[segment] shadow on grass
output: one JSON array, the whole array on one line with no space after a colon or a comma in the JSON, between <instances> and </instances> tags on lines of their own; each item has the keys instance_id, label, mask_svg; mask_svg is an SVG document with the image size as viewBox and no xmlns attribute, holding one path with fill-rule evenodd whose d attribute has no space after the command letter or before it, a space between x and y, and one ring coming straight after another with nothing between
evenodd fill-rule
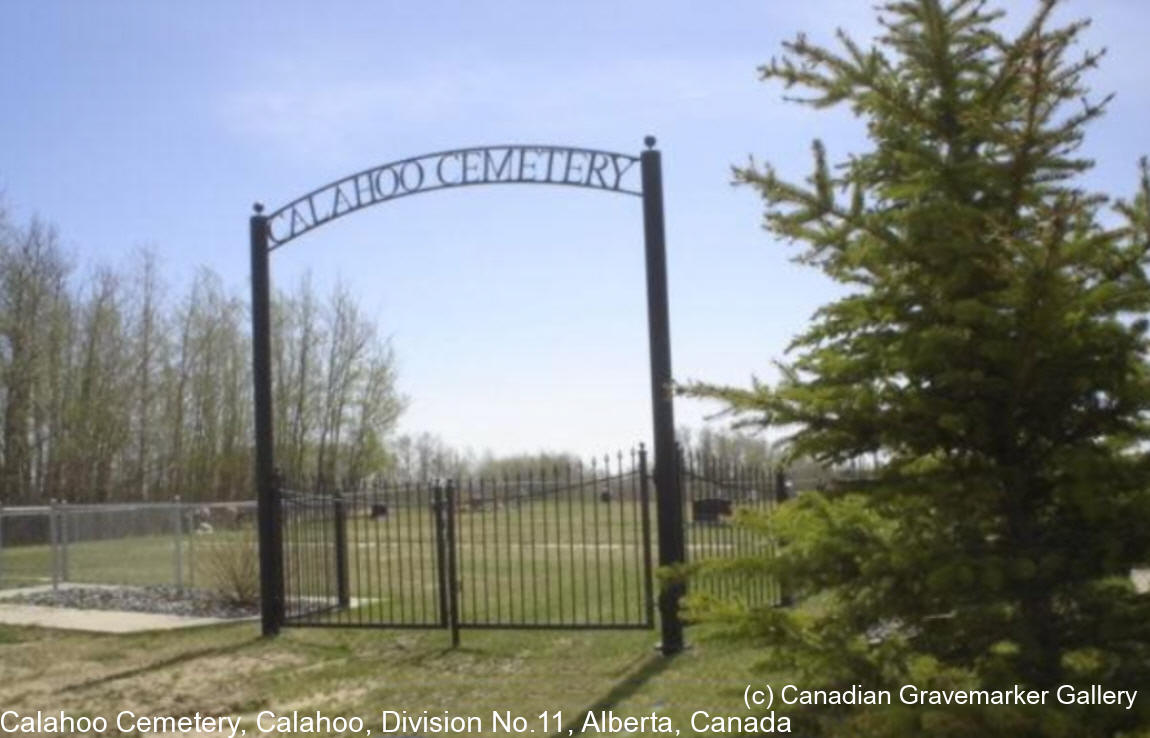
<instances>
[{"instance_id":1,"label":"shadow on grass","mask_svg":"<svg viewBox=\"0 0 1150 738\"><path fill-rule=\"evenodd\" d=\"M261 636L255 636L248 640L225 645L182 652L168 658L133 668L101 676L82 682L63 687L60 691L65 693L80 691L91 687L125 679L174 666L198 659L227 654L233 654L241 650L265 641Z\"/></svg>"},{"instance_id":2,"label":"shadow on grass","mask_svg":"<svg viewBox=\"0 0 1150 738\"><path fill-rule=\"evenodd\" d=\"M388 665L420 667L448 658L461 655L482 658L492 657L498 654L482 647L465 645L456 646L428 643L426 639L437 634L447 634L447 630L434 626L397 629L386 626L359 628L356 635L347 634L346 639L356 638L365 633L387 634L391 637L374 640L366 652L363 642L338 639L332 642L292 639L293 647L320 655L325 661L331 658L342 658L358 661L387 659ZM333 634L340 629L323 629ZM293 631L310 630L306 628L293 628Z\"/></svg>"},{"instance_id":3,"label":"shadow on grass","mask_svg":"<svg viewBox=\"0 0 1150 738\"><path fill-rule=\"evenodd\" d=\"M576 713L576 717L572 719L550 738L558 738L580 733L587 713L609 710L636 692L650 680L671 666L675 656L666 656L659 654L651 654L638 660L639 664L617 684L601 698Z\"/></svg>"}]
</instances>

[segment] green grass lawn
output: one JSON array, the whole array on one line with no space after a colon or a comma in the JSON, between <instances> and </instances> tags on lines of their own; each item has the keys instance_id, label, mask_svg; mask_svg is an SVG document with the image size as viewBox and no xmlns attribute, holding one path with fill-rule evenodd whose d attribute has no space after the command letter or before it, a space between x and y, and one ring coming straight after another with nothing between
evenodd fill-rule
<instances>
[{"instance_id":1,"label":"green grass lawn","mask_svg":"<svg viewBox=\"0 0 1150 738\"><path fill-rule=\"evenodd\" d=\"M137 585L176 585L176 538L168 535L120 538L100 541L71 542L67 546L66 581L81 583ZM7 588L48 584L52 582L53 552L49 545L7 547L0 551L0 587ZM182 536L179 560L184 585L207 585L211 578L209 554L214 549L242 540L253 541L252 533L219 532L206 536L190 534Z\"/></svg>"},{"instance_id":2,"label":"green grass lawn","mask_svg":"<svg viewBox=\"0 0 1150 738\"><path fill-rule=\"evenodd\" d=\"M142 585L175 583L174 539L170 536L136 537L68 544L67 577L69 581L92 583ZM0 586L8 587L44 584L52 582L53 558L51 548L46 545L7 547L0 554Z\"/></svg>"},{"instance_id":3,"label":"green grass lawn","mask_svg":"<svg viewBox=\"0 0 1150 738\"><path fill-rule=\"evenodd\" d=\"M287 629L278 639L260 639L256 625L246 624L159 634L104 636L0 626L0 706L20 712L65 710L73 714L112 716L120 710L162 715L225 714L243 716L249 736L257 735L254 719L259 710L312 712L363 717L374 735L379 735L379 713L386 709L481 716L487 736L507 734L488 730L493 709L526 716L537 735L546 735L536 715L561 711L564 725L578 735L586 710L612 710L618 715L668 715L684 735L691 735L690 715L697 710L743 715L742 692L747 683L764 681L744 647L700 640L692 628L692 648L669 660L653 652L654 632L555 632L465 631L461 648L451 651L445 631L407 631Z\"/></svg>"}]
</instances>

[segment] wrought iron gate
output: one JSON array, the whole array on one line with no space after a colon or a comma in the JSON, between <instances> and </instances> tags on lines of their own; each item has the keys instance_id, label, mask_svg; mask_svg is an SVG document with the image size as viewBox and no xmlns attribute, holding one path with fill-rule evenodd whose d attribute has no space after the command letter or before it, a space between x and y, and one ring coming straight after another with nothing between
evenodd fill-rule
<instances>
[{"instance_id":1,"label":"wrought iron gate","mask_svg":"<svg viewBox=\"0 0 1150 738\"><path fill-rule=\"evenodd\" d=\"M285 624L312 626L496 628L650 628L654 623L651 481L644 448L630 454L503 477L372 484L325 494L317 484L298 484L282 492Z\"/></svg>"},{"instance_id":2,"label":"wrought iron gate","mask_svg":"<svg viewBox=\"0 0 1150 738\"><path fill-rule=\"evenodd\" d=\"M462 628L627 629L655 626L653 496L646 451L642 446L636 451L581 464L529 470L496 478L375 483L326 491L323 483L299 482L282 491L285 625L316 627L451 628L455 642ZM738 509L765 511L772 507L780 489L779 477L766 467L726 464L698 456L678 459L679 482L688 495L681 537L690 560L726 560L745 555L770 555L773 543L768 535L731 521ZM779 597L773 583L742 573L725 573L720 569L694 579L692 586L755 606L772 605Z\"/></svg>"}]
</instances>

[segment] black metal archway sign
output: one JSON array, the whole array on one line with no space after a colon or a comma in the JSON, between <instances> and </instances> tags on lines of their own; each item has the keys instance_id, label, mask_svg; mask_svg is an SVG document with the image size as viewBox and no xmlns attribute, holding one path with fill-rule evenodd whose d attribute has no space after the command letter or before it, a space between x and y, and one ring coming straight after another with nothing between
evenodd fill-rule
<instances>
[{"instance_id":1,"label":"black metal archway sign","mask_svg":"<svg viewBox=\"0 0 1150 738\"><path fill-rule=\"evenodd\" d=\"M255 469L259 506L262 627L264 635L277 634L284 621L284 576L280 492L275 472L272 412L269 255L273 250L329 222L356 211L405 196L462 186L506 184L545 184L581 187L640 197L643 205L654 453L654 474L657 497L659 565L671 565L685 561L682 494L676 469L670 342L661 159L654 137L645 137L646 148L638 156L585 148L547 145L507 145L472 147L442 151L379 165L337 180L295 199L267 216L259 203L250 219L252 278L253 364L255 415ZM683 630L676 609L685 589L681 583L665 581L659 593L663 653L676 653L683 648Z\"/></svg>"}]
</instances>

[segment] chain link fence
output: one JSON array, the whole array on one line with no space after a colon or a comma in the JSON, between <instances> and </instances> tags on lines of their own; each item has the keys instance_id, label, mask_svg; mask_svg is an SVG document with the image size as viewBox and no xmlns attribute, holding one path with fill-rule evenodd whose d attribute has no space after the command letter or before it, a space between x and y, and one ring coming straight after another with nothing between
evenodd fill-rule
<instances>
[{"instance_id":1,"label":"chain link fence","mask_svg":"<svg viewBox=\"0 0 1150 738\"><path fill-rule=\"evenodd\" d=\"M250 501L219 503L187 503L176 500L171 502L135 503L75 504L56 502L44 506L0 507L0 590L50 585L56 587L64 583L142 586L165 585L181 590L207 585L212 575L213 551L252 537L256 521L256 502Z\"/></svg>"}]
</instances>

